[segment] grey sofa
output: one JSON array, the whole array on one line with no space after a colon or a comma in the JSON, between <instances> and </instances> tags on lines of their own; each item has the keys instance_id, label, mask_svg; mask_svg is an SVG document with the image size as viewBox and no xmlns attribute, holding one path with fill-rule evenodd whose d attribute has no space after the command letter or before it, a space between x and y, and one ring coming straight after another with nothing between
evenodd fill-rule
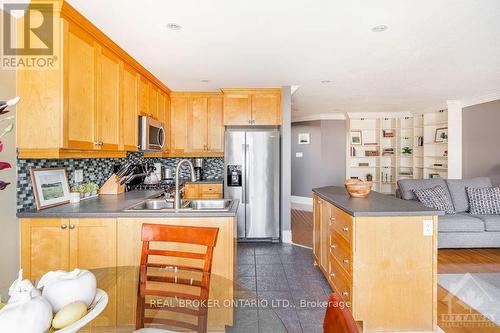
<instances>
[{"instance_id":1,"label":"grey sofa","mask_svg":"<svg viewBox=\"0 0 500 333\"><path fill-rule=\"evenodd\" d=\"M405 200L417 200L412 190L428 188L440 185L444 188L455 209L456 214L440 216L438 220L438 248L485 248L500 247L500 215L473 215L469 214L469 204L466 192L466 187L488 187L492 186L490 179L486 177L456 180L454 179L445 180L440 178L436 179L427 179L417 180L407 179L398 181L398 196Z\"/></svg>"}]
</instances>

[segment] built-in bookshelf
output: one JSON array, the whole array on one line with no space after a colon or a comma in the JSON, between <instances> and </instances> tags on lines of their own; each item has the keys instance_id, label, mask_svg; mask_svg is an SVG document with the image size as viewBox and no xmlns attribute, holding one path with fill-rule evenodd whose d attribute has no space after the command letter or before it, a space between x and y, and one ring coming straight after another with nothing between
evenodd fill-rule
<instances>
[{"instance_id":1,"label":"built-in bookshelf","mask_svg":"<svg viewBox=\"0 0 500 333\"><path fill-rule=\"evenodd\" d=\"M373 190L388 194L395 194L398 179L417 179L428 178L437 176L447 178L447 162L439 162L447 160L447 131L443 142L435 142L436 129L447 128L447 111L440 111L435 113L407 115L395 118L348 118L348 147L346 173L348 178L355 177L364 180L372 176ZM442 141L439 137L437 141Z\"/></svg>"}]
</instances>

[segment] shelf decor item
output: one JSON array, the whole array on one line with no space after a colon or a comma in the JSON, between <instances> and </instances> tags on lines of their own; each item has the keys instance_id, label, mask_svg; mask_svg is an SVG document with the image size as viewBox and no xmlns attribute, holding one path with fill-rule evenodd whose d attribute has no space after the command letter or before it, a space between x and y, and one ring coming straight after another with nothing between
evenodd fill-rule
<instances>
[{"instance_id":1,"label":"shelf decor item","mask_svg":"<svg viewBox=\"0 0 500 333\"><path fill-rule=\"evenodd\" d=\"M70 191L66 171L64 168L43 168L41 169L31 169L30 172L37 209L39 210L64 204L69 203L70 199Z\"/></svg>"},{"instance_id":2,"label":"shelf decor item","mask_svg":"<svg viewBox=\"0 0 500 333\"><path fill-rule=\"evenodd\" d=\"M411 155L413 150L414 149L412 149L409 147L403 147L402 150L402 154L405 155Z\"/></svg>"},{"instance_id":3,"label":"shelf decor item","mask_svg":"<svg viewBox=\"0 0 500 333\"><path fill-rule=\"evenodd\" d=\"M358 130L351 130L351 145L362 145L362 131Z\"/></svg>"},{"instance_id":4,"label":"shelf decor item","mask_svg":"<svg viewBox=\"0 0 500 333\"><path fill-rule=\"evenodd\" d=\"M436 143L447 142L448 138L448 128L446 127L442 127L444 128L437 128L436 130L435 137L435 141Z\"/></svg>"},{"instance_id":5,"label":"shelf decor item","mask_svg":"<svg viewBox=\"0 0 500 333\"><path fill-rule=\"evenodd\" d=\"M366 197L370 193L372 186L372 182L370 181L363 181L359 179L349 179L345 181L345 187L350 196L356 198L362 198Z\"/></svg>"},{"instance_id":6,"label":"shelf decor item","mask_svg":"<svg viewBox=\"0 0 500 333\"><path fill-rule=\"evenodd\" d=\"M302 145L306 145L310 144L310 133L299 133L298 136L298 144Z\"/></svg>"},{"instance_id":7,"label":"shelf decor item","mask_svg":"<svg viewBox=\"0 0 500 333\"><path fill-rule=\"evenodd\" d=\"M372 182L373 178L372 174L368 173L366 176L366 180L370 182Z\"/></svg>"},{"instance_id":8,"label":"shelf decor item","mask_svg":"<svg viewBox=\"0 0 500 333\"><path fill-rule=\"evenodd\" d=\"M379 154L378 150L369 150L365 151L365 157L370 157L379 156Z\"/></svg>"},{"instance_id":9,"label":"shelf decor item","mask_svg":"<svg viewBox=\"0 0 500 333\"><path fill-rule=\"evenodd\" d=\"M383 137L388 138L390 138L395 137L395 133L394 130L390 129L386 130L383 130Z\"/></svg>"}]
</instances>

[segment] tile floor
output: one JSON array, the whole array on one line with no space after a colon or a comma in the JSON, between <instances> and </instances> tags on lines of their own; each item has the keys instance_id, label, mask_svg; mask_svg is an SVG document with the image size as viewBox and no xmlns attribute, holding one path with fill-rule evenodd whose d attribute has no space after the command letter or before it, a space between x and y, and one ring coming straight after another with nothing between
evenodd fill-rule
<instances>
[{"instance_id":1,"label":"tile floor","mask_svg":"<svg viewBox=\"0 0 500 333\"><path fill-rule=\"evenodd\" d=\"M236 313L234 326L227 331L232 332L244 333L257 332L277 332L306 333L323 332L322 325L325 309L320 302L326 302L331 290L326 280L318 268L313 265L312 250L288 244L239 243L237 254L237 298L259 300L260 307L242 307Z\"/></svg>"}]
</instances>

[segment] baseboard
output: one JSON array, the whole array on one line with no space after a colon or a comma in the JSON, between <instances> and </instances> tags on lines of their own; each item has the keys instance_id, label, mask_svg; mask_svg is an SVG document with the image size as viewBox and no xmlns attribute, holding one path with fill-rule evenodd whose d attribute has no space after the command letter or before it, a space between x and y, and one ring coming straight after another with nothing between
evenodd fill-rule
<instances>
[{"instance_id":1,"label":"baseboard","mask_svg":"<svg viewBox=\"0 0 500 333\"><path fill-rule=\"evenodd\" d=\"M309 197L293 196L291 196L291 203L303 204L308 205L312 205L313 203L313 199Z\"/></svg>"},{"instance_id":2,"label":"baseboard","mask_svg":"<svg viewBox=\"0 0 500 333\"><path fill-rule=\"evenodd\" d=\"M292 244L292 234L291 230L283 230L282 233L282 241L283 243L287 243Z\"/></svg>"}]
</instances>

